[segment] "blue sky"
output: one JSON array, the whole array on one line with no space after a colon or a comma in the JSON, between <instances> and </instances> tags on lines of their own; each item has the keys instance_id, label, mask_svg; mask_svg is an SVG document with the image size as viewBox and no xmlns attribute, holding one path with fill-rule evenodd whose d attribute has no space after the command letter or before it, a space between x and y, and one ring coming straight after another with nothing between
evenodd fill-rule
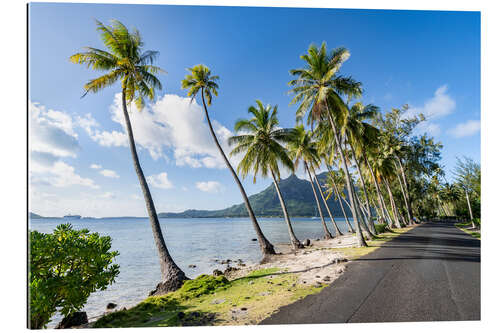
<instances>
[{"instance_id":1,"label":"blue sky","mask_svg":"<svg viewBox=\"0 0 500 333\"><path fill-rule=\"evenodd\" d=\"M158 5L36 4L30 4L30 63L31 211L44 215L59 216L69 212L90 216L146 215L144 205L121 124L121 111L115 101L120 89L118 84L101 92L81 98L84 83L100 74L69 62L68 57L85 46L103 47L95 28L94 18L106 23L113 18L141 31L146 48L161 51L157 64L169 73L161 76L164 88L142 113L132 110L132 119L144 171L149 180L158 211L179 211L190 208L217 209L241 202L241 196L228 171L224 168L211 140L199 104L191 105L180 85L188 67L200 63L206 64L221 78L219 94L209 112L222 139L230 135L236 119L247 116L247 109L257 98L266 103L277 104L281 126L288 127L295 124L295 106L288 106L291 98L287 93L290 69L303 66L299 58L311 43L326 41L329 48L344 46L350 50L351 56L340 71L362 82L365 91L362 102L375 104L386 110L408 103L414 111L425 113L430 119L419 129L432 135L444 145L442 162L449 177L457 156L465 155L480 161L480 14L476 12L453 12L219 7L199 7ZM270 185L270 179L258 179L254 185L249 177L243 182L250 195Z\"/></svg>"}]
</instances>

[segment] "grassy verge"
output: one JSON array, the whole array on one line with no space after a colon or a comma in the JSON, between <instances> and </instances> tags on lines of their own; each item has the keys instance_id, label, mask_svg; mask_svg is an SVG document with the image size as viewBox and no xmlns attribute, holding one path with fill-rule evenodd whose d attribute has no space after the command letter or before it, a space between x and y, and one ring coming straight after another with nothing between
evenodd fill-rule
<instances>
[{"instance_id":1,"label":"grassy verge","mask_svg":"<svg viewBox=\"0 0 500 333\"><path fill-rule=\"evenodd\" d=\"M294 302L308 295L320 292L328 284L319 284L311 285L298 283L298 275L275 268L267 268L254 271L243 277L229 281L223 276L202 275L195 279L186 282L181 289L163 296L155 296L149 297L134 307L126 310L117 311L102 317L92 325L96 328L107 327L154 327L177 326L236 325L256 324L268 316L280 307ZM384 243L413 228L408 227L389 231L380 234L374 239L367 242L369 246L365 248L329 248L329 250L341 253L351 261L377 249Z\"/></svg>"},{"instance_id":2,"label":"grassy verge","mask_svg":"<svg viewBox=\"0 0 500 333\"><path fill-rule=\"evenodd\" d=\"M346 258L350 260L354 260L360 257L370 253L374 251L379 248L383 244L388 241L414 228L416 226L410 226L405 228L397 229L392 229L383 233L378 234L373 240L367 241L368 247L359 248L355 247L339 248L333 248L330 250L342 253Z\"/></svg>"},{"instance_id":3,"label":"grassy verge","mask_svg":"<svg viewBox=\"0 0 500 333\"><path fill-rule=\"evenodd\" d=\"M195 279L185 283L183 287L175 292L162 296L151 296L131 309L114 312L99 319L92 327L151 327L174 326L225 325L235 325L256 324L278 308L311 294L319 292L326 284L310 286L304 286L297 284L297 276L291 273L279 272L277 268L269 268L255 271L244 277L229 281L223 276L217 277L202 275Z\"/></svg>"},{"instance_id":4,"label":"grassy verge","mask_svg":"<svg viewBox=\"0 0 500 333\"><path fill-rule=\"evenodd\" d=\"M469 222L465 222L463 223L456 223L455 226L466 233L467 233L473 237L479 239L481 239L481 233L476 231L473 231L465 228L470 227L473 225Z\"/></svg>"}]
</instances>

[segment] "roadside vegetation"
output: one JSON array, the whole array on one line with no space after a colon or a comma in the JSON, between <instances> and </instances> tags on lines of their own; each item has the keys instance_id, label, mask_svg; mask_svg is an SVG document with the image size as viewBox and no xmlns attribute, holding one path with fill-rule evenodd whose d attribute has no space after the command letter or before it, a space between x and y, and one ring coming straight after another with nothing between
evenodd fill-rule
<instances>
[{"instance_id":1,"label":"roadside vegetation","mask_svg":"<svg viewBox=\"0 0 500 333\"><path fill-rule=\"evenodd\" d=\"M115 312L101 318L92 326L96 328L105 327L151 327L174 326L227 325L256 324L281 306L291 303L310 294L318 293L327 284L303 286L297 283L297 276L292 273L282 272L277 268L270 268L253 271L250 275L230 281L223 276L216 276L202 275L195 279L185 283L181 289L166 295L150 297L131 309Z\"/></svg>"},{"instance_id":2,"label":"roadside vegetation","mask_svg":"<svg viewBox=\"0 0 500 333\"><path fill-rule=\"evenodd\" d=\"M455 226L474 237L474 238L481 239L480 219L476 218L475 217L474 225L470 222L468 222L456 223Z\"/></svg>"}]
</instances>

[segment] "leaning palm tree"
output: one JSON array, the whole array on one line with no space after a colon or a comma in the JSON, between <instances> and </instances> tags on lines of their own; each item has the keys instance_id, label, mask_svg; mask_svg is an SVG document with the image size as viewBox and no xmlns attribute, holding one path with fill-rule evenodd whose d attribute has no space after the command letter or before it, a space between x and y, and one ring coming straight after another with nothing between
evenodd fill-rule
<instances>
[{"instance_id":1,"label":"leaning palm tree","mask_svg":"<svg viewBox=\"0 0 500 333\"><path fill-rule=\"evenodd\" d=\"M143 43L139 32L135 29L131 32L120 22L113 19L108 27L97 20L97 29L104 44L108 50L103 50L91 47L86 47L84 52L74 54L70 57L70 61L77 64L85 64L89 68L100 71L107 71L107 73L95 79L90 80L84 87L85 91L84 97L89 92L96 93L105 88L111 86L117 81L121 82L121 94L123 114L134 166L144 197L155 241L159 255L162 280L153 293L160 294L179 289L187 278L184 273L176 264L171 257L166 245L151 194L138 158L131 124L127 107L134 101L136 106L139 110L143 108L145 98L154 99L156 89L161 90L162 86L155 74L163 72L159 67L152 65L158 53L157 51L148 51L142 52Z\"/></svg>"},{"instance_id":2,"label":"leaning palm tree","mask_svg":"<svg viewBox=\"0 0 500 333\"><path fill-rule=\"evenodd\" d=\"M395 170L393 162L393 158L387 154L383 154L379 156L374 164L374 170L377 177L382 181L386 188L391 206L394 221L397 228L401 228L402 227L399 216L399 213L395 202L393 193L388 179L393 178L397 171ZM388 226L393 227L392 224Z\"/></svg>"},{"instance_id":3,"label":"leaning palm tree","mask_svg":"<svg viewBox=\"0 0 500 333\"><path fill-rule=\"evenodd\" d=\"M353 229L350 223L343 204L342 200L345 195L343 191L344 185L343 187L343 182L345 178L338 172L336 173L331 167L327 165L329 172L326 183L326 187L327 201L333 194L339 203L345 220L348 228L349 232L353 233ZM340 185L340 190L339 188Z\"/></svg>"},{"instance_id":4,"label":"leaning palm tree","mask_svg":"<svg viewBox=\"0 0 500 333\"><path fill-rule=\"evenodd\" d=\"M367 147L368 149L362 151L364 163L368 169L372 179L377 195L379 206L380 211L381 209L381 214L383 221L389 225L393 224L389 215L387 207L380 188L381 178L376 176L374 170L373 165L377 159L380 153L380 147L376 145L372 144ZM369 142L372 140L365 140L365 142Z\"/></svg>"},{"instance_id":5,"label":"leaning palm tree","mask_svg":"<svg viewBox=\"0 0 500 333\"><path fill-rule=\"evenodd\" d=\"M360 101L351 106L347 115L344 119L344 123L342 125L342 133L345 134L346 140L350 147L351 147L353 160L358 172L365 198L366 211L368 220L368 224L371 232L376 234L376 230L373 223L372 211L367 192L365 180L358 158L366 148L364 139L366 138L365 132L371 132L375 131L375 128L364 121L372 119L379 113L379 108L373 104L363 105Z\"/></svg>"},{"instance_id":6,"label":"leaning palm tree","mask_svg":"<svg viewBox=\"0 0 500 333\"><path fill-rule=\"evenodd\" d=\"M239 188L249 215L251 221L257 236L261 250L264 256L269 255L276 254L274 247L267 239L264 235L258 223L246 193L236 173L230 163L218 141L217 137L211 123L207 107L212 104L212 95L218 96L218 85L216 82L220 78L217 76L213 76L209 68L204 65L200 64L188 69L189 73L181 83L183 89L188 89L188 96L191 96L193 101L198 93L200 93L207 121L211 135L227 167L230 171Z\"/></svg>"},{"instance_id":7,"label":"leaning palm tree","mask_svg":"<svg viewBox=\"0 0 500 333\"><path fill-rule=\"evenodd\" d=\"M285 149L282 145L290 141L294 130L278 128L277 106L271 107L270 105L264 106L260 100L256 100L257 106L250 106L248 112L253 116L250 120L244 119L238 120L235 125L235 132L239 132L243 131L245 133L230 137L228 141L229 145L236 145L229 155L245 154L238 166L237 171L245 178L249 173L253 173L253 178L254 184L259 173L264 177L271 175L283 212L284 217L288 230L292 247L293 249L303 248L303 246L297 238L293 229L285 202L282 195L279 185L280 173L279 166L280 164L287 169L293 172L294 166Z\"/></svg>"},{"instance_id":8,"label":"leaning palm tree","mask_svg":"<svg viewBox=\"0 0 500 333\"><path fill-rule=\"evenodd\" d=\"M325 235L325 239L329 239L333 238L326 225L320 203L315 188L315 183L311 175L311 170L319 166L320 162L318 153L312 138L311 133L305 130L303 125L297 125L295 128L295 135L293 140L289 143L288 147L289 153L294 162L296 169L298 168L300 161L302 161L305 170L309 177L313 192L320 216ZM329 212L333 223L338 235L342 235L337 226L335 221ZM325 206L326 204L326 200L324 200ZM329 210L328 205L327 208Z\"/></svg>"},{"instance_id":9,"label":"leaning palm tree","mask_svg":"<svg viewBox=\"0 0 500 333\"><path fill-rule=\"evenodd\" d=\"M358 246L362 247L367 246L362 233L360 223L359 208L354 198L354 190L345 155L341 146L340 135L340 129L338 125L338 119L347 115L348 110L341 96L359 96L361 92L361 84L349 77L345 77L338 74L340 67L349 57L349 51L344 48L338 48L327 54L326 46L324 42L319 49L315 44L310 46L307 54L300 56L306 63L304 68L290 70L291 75L299 77L290 81L289 85L293 87L290 91L295 95L292 100L292 104L300 103L296 112L296 117L299 121L308 113L310 122L319 121L326 121L330 124L345 174L349 198L353 208L353 216L356 228Z\"/></svg>"},{"instance_id":10,"label":"leaning palm tree","mask_svg":"<svg viewBox=\"0 0 500 333\"><path fill-rule=\"evenodd\" d=\"M465 195L466 200L473 229L476 227L472 210L470 199L471 194L475 194L480 197L480 193L473 193L476 192L480 192L481 172L480 165L472 160L471 158L465 157L462 159L457 157L457 164L453 172L457 180L457 184L461 187Z\"/></svg>"}]
</instances>

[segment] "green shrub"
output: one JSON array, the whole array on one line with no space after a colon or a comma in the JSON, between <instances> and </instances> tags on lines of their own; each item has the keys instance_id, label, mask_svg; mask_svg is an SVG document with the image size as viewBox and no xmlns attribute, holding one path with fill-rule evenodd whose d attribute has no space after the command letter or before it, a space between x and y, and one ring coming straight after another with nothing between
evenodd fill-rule
<instances>
[{"instance_id":1,"label":"green shrub","mask_svg":"<svg viewBox=\"0 0 500 333\"><path fill-rule=\"evenodd\" d=\"M383 233L387 231L388 225L385 223L381 224L375 224L375 228L378 234L381 233Z\"/></svg>"},{"instance_id":2,"label":"green shrub","mask_svg":"<svg viewBox=\"0 0 500 333\"><path fill-rule=\"evenodd\" d=\"M30 242L29 297L30 328L35 329L45 327L54 313L58 310L65 316L82 309L91 293L97 290L103 290L112 283L119 272L119 266L111 262L118 255L118 251L111 251L111 240L110 236L100 237L98 233L89 233L88 229L73 230L71 224L62 224L57 226L52 234L47 234L36 231L30 231Z\"/></svg>"}]
</instances>

